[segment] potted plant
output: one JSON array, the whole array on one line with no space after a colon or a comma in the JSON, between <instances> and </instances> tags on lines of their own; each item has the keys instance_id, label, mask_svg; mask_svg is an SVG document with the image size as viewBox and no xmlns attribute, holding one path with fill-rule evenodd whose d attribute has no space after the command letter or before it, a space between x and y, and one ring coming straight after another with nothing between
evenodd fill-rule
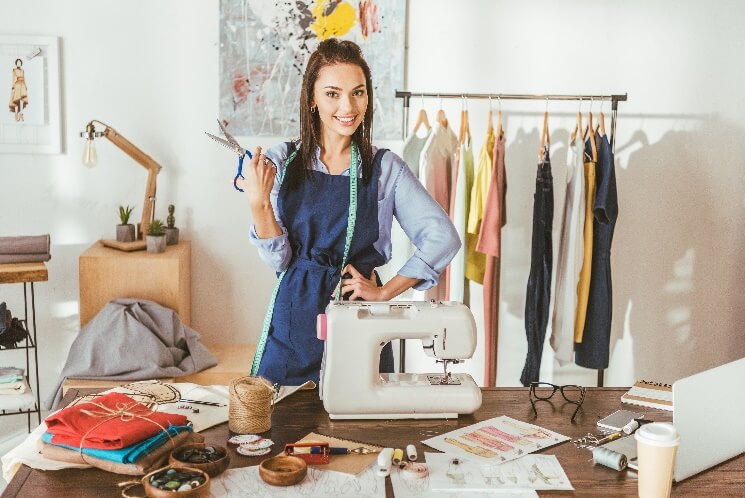
<instances>
[{"instance_id":1,"label":"potted plant","mask_svg":"<svg viewBox=\"0 0 745 498\"><path fill-rule=\"evenodd\" d=\"M119 215L121 223L116 226L116 240L119 242L131 242L135 240L135 227L133 224L129 224L129 219L135 206L123 206L119 205Z\"/></svg>"},{"instance_id":2,"label":"potted plant","mask_svg":"<svg viewBox=\"0 0 745 498\"><path fill-rule=\"evenodd\" d=\"M175 208L172 204L168 206L167 228L165 228L166 240L167 245L174 245L178 244L179 238L179 229L174 226L175 222L174 212Z\"/></svg>"},{"instance_id":3,"label":"potted plant","mask_svg":"<svg viewBox=\"0 0 745 498\"><path fill-rule=\"evenodd\" d=\"M165 229L162 223L159 219L155 219L148 225L147 236L147 253L161 253L166 251Z\"/></svg>"}]
</instances>

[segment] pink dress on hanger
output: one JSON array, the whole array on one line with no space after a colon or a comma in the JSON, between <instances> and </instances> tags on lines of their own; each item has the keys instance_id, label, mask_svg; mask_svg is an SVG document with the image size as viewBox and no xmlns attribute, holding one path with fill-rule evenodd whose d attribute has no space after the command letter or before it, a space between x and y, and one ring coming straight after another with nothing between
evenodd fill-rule
<instances>
[{"instance_id":1,"label":"pink dress on hanger","mask_svg":"<svg viewBox=\"0 0 745 498\"><path fill-rule=\"evenodd\" d=\"M483 289L484 307L485 365L484 376L484 387L493 387L496 383L497 365L500 292L501 230L506 223L506 177L505 158L506 140L503 136L496 139L494 144L492 173L476 250L486 255L486 264Z\"/></svg>"},{"instance_id":2,"label":"pink dress on hanger","mask_svg":"<svg viewBox=\"0 0 745 498\"><path fill-rule=\"evenodd\" d=\"M448 127L444 127L436 121L420 155L419 178L426 189L442 208L445 214L449 213L454 158L458 143L457 135ZM442 274L439 284L427 290L424 299L447 300L446 286Z\"/></svg>"}]
</instances>

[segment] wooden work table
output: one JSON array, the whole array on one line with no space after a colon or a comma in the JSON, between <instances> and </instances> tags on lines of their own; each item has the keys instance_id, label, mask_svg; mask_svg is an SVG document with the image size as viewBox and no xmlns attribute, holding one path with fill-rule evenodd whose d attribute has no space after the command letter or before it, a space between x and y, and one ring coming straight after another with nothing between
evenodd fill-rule
<instances>
[{"instance_id":1,"label":"wooden work table","mask_svg":"<svg viewBox=\"0 0 745 498\"><path fill-rule=\"evenodd\" d=\"M597 431L596 421L621 407L620 396L628 389L616 388L588 388L584 405L577 415L575 425L569 422L574 405L565 404L559 395L554 396L552 403L542 402L537 405L539 416L534 419L525 388L490 388L483 390L483 406L472 416L464 416L456 420L330 421L318 398L318 391L301 391L280 402L274 410L272 428L266 436L275 442L271 456L281 452L285 443L294 442L312 431L323 434L367 442L381 446L402 448L413 442L421 456L426 451L436 451L418 442L430 437L497 416L506 415L516 419L540 425L573 438ZM73 496L83 498L120 497L117 483L131 478L94 469L41 472L24 466L14 477L1 497L38 498L44 496ZM576 449L570 441L544 449L542 454L555 454L575 488L575 492L565 491L538 492L541 496L572 495L599 496L637 496L637 480L633 471L619 472L590 463L591 454L587 449ZM673 486L672 496L733 496L745 493L745 456L741 455ZM225 423L202 432L207 443L227 446L228 428ZM231 445L231 468L257 465L267 456L250 458L239 455ZM654 421L671 421L671 412L641 409ZM388 497L393 497L392 487L388 478L385 491ZM70 391L65 399L68 403L76 395L87 393Z\"/></svg>"}]
</instances>

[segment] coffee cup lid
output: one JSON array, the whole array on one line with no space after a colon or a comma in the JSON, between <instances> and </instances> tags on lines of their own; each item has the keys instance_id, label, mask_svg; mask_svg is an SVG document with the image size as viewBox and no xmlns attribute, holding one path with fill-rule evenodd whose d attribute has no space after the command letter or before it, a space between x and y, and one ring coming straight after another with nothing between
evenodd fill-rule
<instances>
[{"instance_id":1,"label":"coffee cup lid","mask_svg":"<svg viewBox=\"0 0 745 498\"><path fill-rule=\"evenodd\" d=\"M635 436L637 440L641 440L657 446L674 446L679 443L680 437L674 425L670 423L651 423L642 426L636 431Z\"/></svg>"}]
</instances>

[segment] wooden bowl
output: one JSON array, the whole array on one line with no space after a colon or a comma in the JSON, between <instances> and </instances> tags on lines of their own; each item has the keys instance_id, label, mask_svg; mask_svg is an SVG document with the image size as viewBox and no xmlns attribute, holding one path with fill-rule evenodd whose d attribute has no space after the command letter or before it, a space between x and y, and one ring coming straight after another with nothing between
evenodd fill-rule
<instances>
[{"instance_id":1,"label":"wooden bowl","mask_svg":"<svg viewBox=\"0 0 745 498\"><path fill-rule=\"evenodd\" d=\"M300 458L293 456L279 455L262 461L259 467L259 473L262 480L271 485L278 486L290 486L298 483L304 479L307 473L307 463Z\"/></svg>"},{"instance_id":2,"label":"wooden bowl","mask_svg":"<svg viewBox=\"0 0 745 498\"><path fill-rule=\"evenodd\" d=\"M169 467L156 470L144 476L141 480L142 486L144 487L147 497L152 498L206 498L210 496L210 478L208 474L201 470L192 468L182 467L176 470L198 472L204 476L205 482L199 487L186 491L174 491L158 488L150 484L150 478L154 475L164 473L172 467Z\"/></svg>"},{"instance_id":3,"label":"wooden bowl","mask_svg":"<svg viewBox=\"0 0 745 498\"><path fill-rule=\"evenodd\" d=\"M206 472L211 477L215 477L222 473L228 468L230 461L229 453L225 447L215 445L208 445L204 443L188 443L180 446L172 451L169 457L169 463L172 468L192 468ZM179 460L176 456L182 454L185 450L193 448L203 448L208 446L212 446L217 452L221 452L224 456L216 461L204 463L192 463Z\"/></svg>"}]
</instances>

